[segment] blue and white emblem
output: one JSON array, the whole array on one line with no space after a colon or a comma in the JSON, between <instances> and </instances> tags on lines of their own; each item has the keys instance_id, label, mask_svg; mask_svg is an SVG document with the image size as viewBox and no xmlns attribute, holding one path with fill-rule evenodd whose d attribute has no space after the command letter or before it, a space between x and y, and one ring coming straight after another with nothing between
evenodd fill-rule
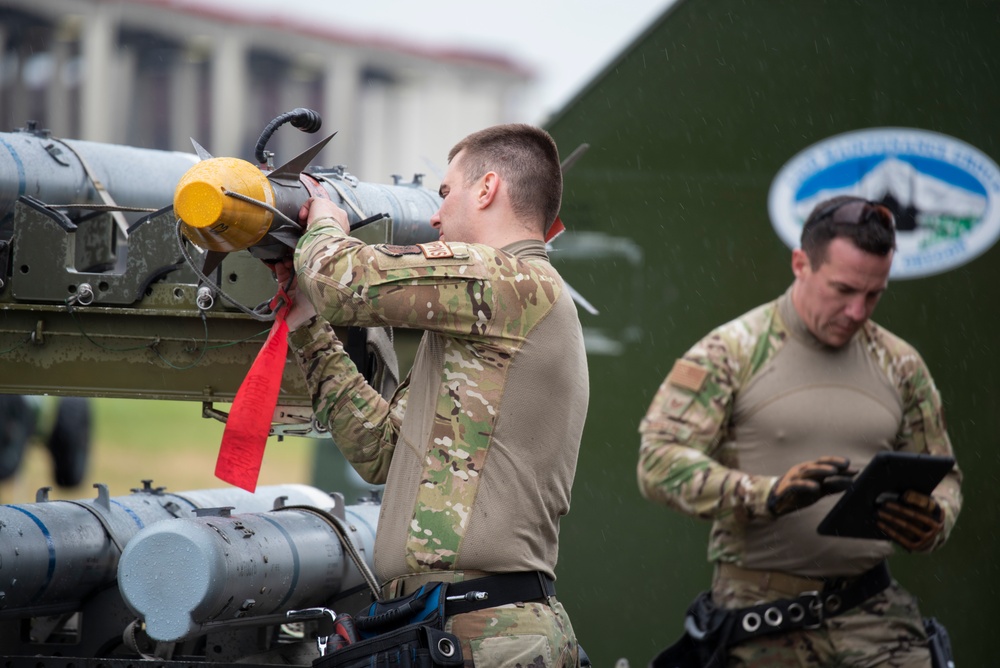
<instances>
[{"instance_id":1,"label":"blue and white emblem","mask_svg":"<svg viewBox=\"0 0 1000 668\"><path fill-rule=\"evenodd\" d=\"M939 133L909 128L875 128L832 136L799 152L778 172L770 187L768 207L772 225L787 246L798 248L802 224L817 203L838 195L854 195L885 204L895 214L897 226L897 249L890 277L902 279L933 275L961 266L988 250L1000 236L1000 168L988 156L967 143Z\"/></svg>"}]
</instances>

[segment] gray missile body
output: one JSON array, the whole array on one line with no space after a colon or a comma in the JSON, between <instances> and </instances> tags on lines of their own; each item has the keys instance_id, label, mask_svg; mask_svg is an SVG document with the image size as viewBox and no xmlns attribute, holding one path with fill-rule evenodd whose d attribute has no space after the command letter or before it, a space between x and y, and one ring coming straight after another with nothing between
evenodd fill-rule
<instances>
[{"instance_id":1,"label":"gray missile body","mask_svg":"<svg viewBox=\"0 0 1000 668\"><path fill-rule=\"evenodd\" d=\"M98 590L114 585L121 550L140 530L165 520L194 516L195 509L233 506L243 512L258 512L272 509L276 499L283 496L288 504L304 504L327 510L335 505L333 498L316 488L295 484L261 487L253 494L233 487L172 494L147 486L127 496L109 498L103 484L96 499L67 501L51 500L36 503L0 506L0 620L76 610L81 602Z\"/></svg>"},{"instance_id":2,"label":"gray missile body","mask_svg":"<svg viewBox=\"0 0 1000 668\"><path fill-rule=\"evenodd\" d=\"M27 195L48 205L101 205L107 203L100 191L102 187L117 205L155 210L171 205L174 187L185 172L198 162L198 157L192 153L154 150L84 141L53 138L46 133L27 130L10 133L0 133L0 229L11 219L18 197ZM143 214L127 213L126 217L132 223Z\"/></svg>"},{"instance_id":3,"label":"gray missile body","mask_svg":"<svg viewBox=\"0 0 1000 668\"><path fill-rule=\"evenodd\" d=\"M307 509L288 508L265 513L202 517L159 523L140 531L126 547L118 566L118 586L126 605L143 619L147 635L160 642L178 642L233 623L245 623L289 610L324 606L366 580L344 549L333 524L320 515ZM363 504L346 507L346 535L370 568L380 505Z\"/></svg>"}]
</instances>

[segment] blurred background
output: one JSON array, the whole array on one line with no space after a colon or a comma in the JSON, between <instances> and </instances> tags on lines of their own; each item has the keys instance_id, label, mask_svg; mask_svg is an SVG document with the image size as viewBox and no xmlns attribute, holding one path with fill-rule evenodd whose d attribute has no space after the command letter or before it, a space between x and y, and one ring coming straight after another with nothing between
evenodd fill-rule
<instances>
[{"instance_id":1,"label":"blurred background","mask_svg":"<svg viewBox=\"0 0 1000 668\"><path fill-rule=\"evenodd\" d=\"M708 526L643 502L634 483L639 421L674 360L709 330L780 294L790 282L789 251L778 229L782 212L768 205L780 172L804 151L852 131L912 128L954 141L983 203L970 225L985 233L953 241L962 261L892 283L874 318L918 347L942 392L950 433L965 474L965 507L950 544L934 555L896 555L892 571L951 632L958 665L991 666L992 597L1000 588L997 494L1000 359L996 347L999 267L995 228L1000 224L1000 133L994 118L1000 106L1000 4L985 0L954 3L920 0L862 3L735 0L509 3L486 12L465 2L313 4L300 10L267 2L5 0L1 1L0 131L10 131L33 119L59 136L189 152L191 136L215 154L250 158L257 135L270 118L293 107L317 108L336 137L320 156L320 164L343 164L364 180L388 182L393 174L425 173L425 184L436 189L448 148L466 133L495 122L522 121L541 124L554 135L565 156L584 142L591 147L567 174L562 217L570 230L555 242L554 261L568 282L595 306L597 314L581 310L591 367L591 404L570 513L562 524L558 590L595 665L612 665L621 656L640 666L681 634L684 609L711 578L705 558ZM223 425L201 417L197 403L90 399L90 458L79 485L56 490L64 499L88 496L95 481L122 495L148 477L174 491L221 486L212 473ZM324 440L270 440L260 483L303 482L363 494ZM35 487L55 484L48 436L42 419L17 474L0 483L0 502L33 501ZM940 211L917 211L913 179L891 195L927 226ZM289 132L273 139L278 161L301 150L310 140Z\"/></svg>"}]
</instances>

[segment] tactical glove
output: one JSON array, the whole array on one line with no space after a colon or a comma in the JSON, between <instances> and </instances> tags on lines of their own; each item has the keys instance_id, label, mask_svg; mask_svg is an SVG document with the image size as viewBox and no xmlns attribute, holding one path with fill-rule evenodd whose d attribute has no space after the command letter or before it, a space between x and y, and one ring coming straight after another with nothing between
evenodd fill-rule
<instances>
[{"instance_id":1,"label":"tactical glove","mask_svg":"<svg viewBox=\"0 0 1000 668\"><path fill-rule=\"evenodd\" d=\"M943 529L943 510L933 497L909 489L895 501L886 501L877 512L877 526L887 537L910 551L923 551L930 548L938 535Z\"/></svg>"},{"instance_id":2,"label":"tactical glove","mask_svg":"<svg viewBox=\"0 0 1000 668\"><path fill-rule=\"evenodd\" d=\"M843 491L849 486L856 471L851 469L849 460L842 457L824 457L795 465L779 478L770 491L767 501L767 508L775 518L813 504L824 496Z\"/></svg>"},{"instance_id":3,"label":"tactical glove","mask_svg":"<svg viewBox=\"0 0 1000 668\"><path fill-rule=\"evenodd\" d=\"M312 319L316 317L316 310L307 297L298 291L297 280L292 259L288 258L271 265L279 285L285 288L287 294L292 303L289 311L286 315L286 321L290 331L294 331L300 327L309 324Z\"/></svg>"}]
</instances>

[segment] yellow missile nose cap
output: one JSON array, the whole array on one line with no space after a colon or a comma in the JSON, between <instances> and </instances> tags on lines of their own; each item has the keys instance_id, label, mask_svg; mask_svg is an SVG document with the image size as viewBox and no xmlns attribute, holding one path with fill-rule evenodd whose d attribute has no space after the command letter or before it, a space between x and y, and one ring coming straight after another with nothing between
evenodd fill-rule
<instances>
[{"instance_id":1,"label":"yellow missile nose cap","mask_svg":"<svg viewBox=\"0 0 1000 668\"><path fill-rule=\"evenodd\" d=\"M196 163L179 181L174 195L174 212L182 222L182 230L186 237L203 249L227 252L249 248L262 239L270 228L274 215L266 209L238 198L226 195L228 191L274 206L274 191L261 170L247 161L234 158L213 158Z\"/></svg>"}]
</instances>

